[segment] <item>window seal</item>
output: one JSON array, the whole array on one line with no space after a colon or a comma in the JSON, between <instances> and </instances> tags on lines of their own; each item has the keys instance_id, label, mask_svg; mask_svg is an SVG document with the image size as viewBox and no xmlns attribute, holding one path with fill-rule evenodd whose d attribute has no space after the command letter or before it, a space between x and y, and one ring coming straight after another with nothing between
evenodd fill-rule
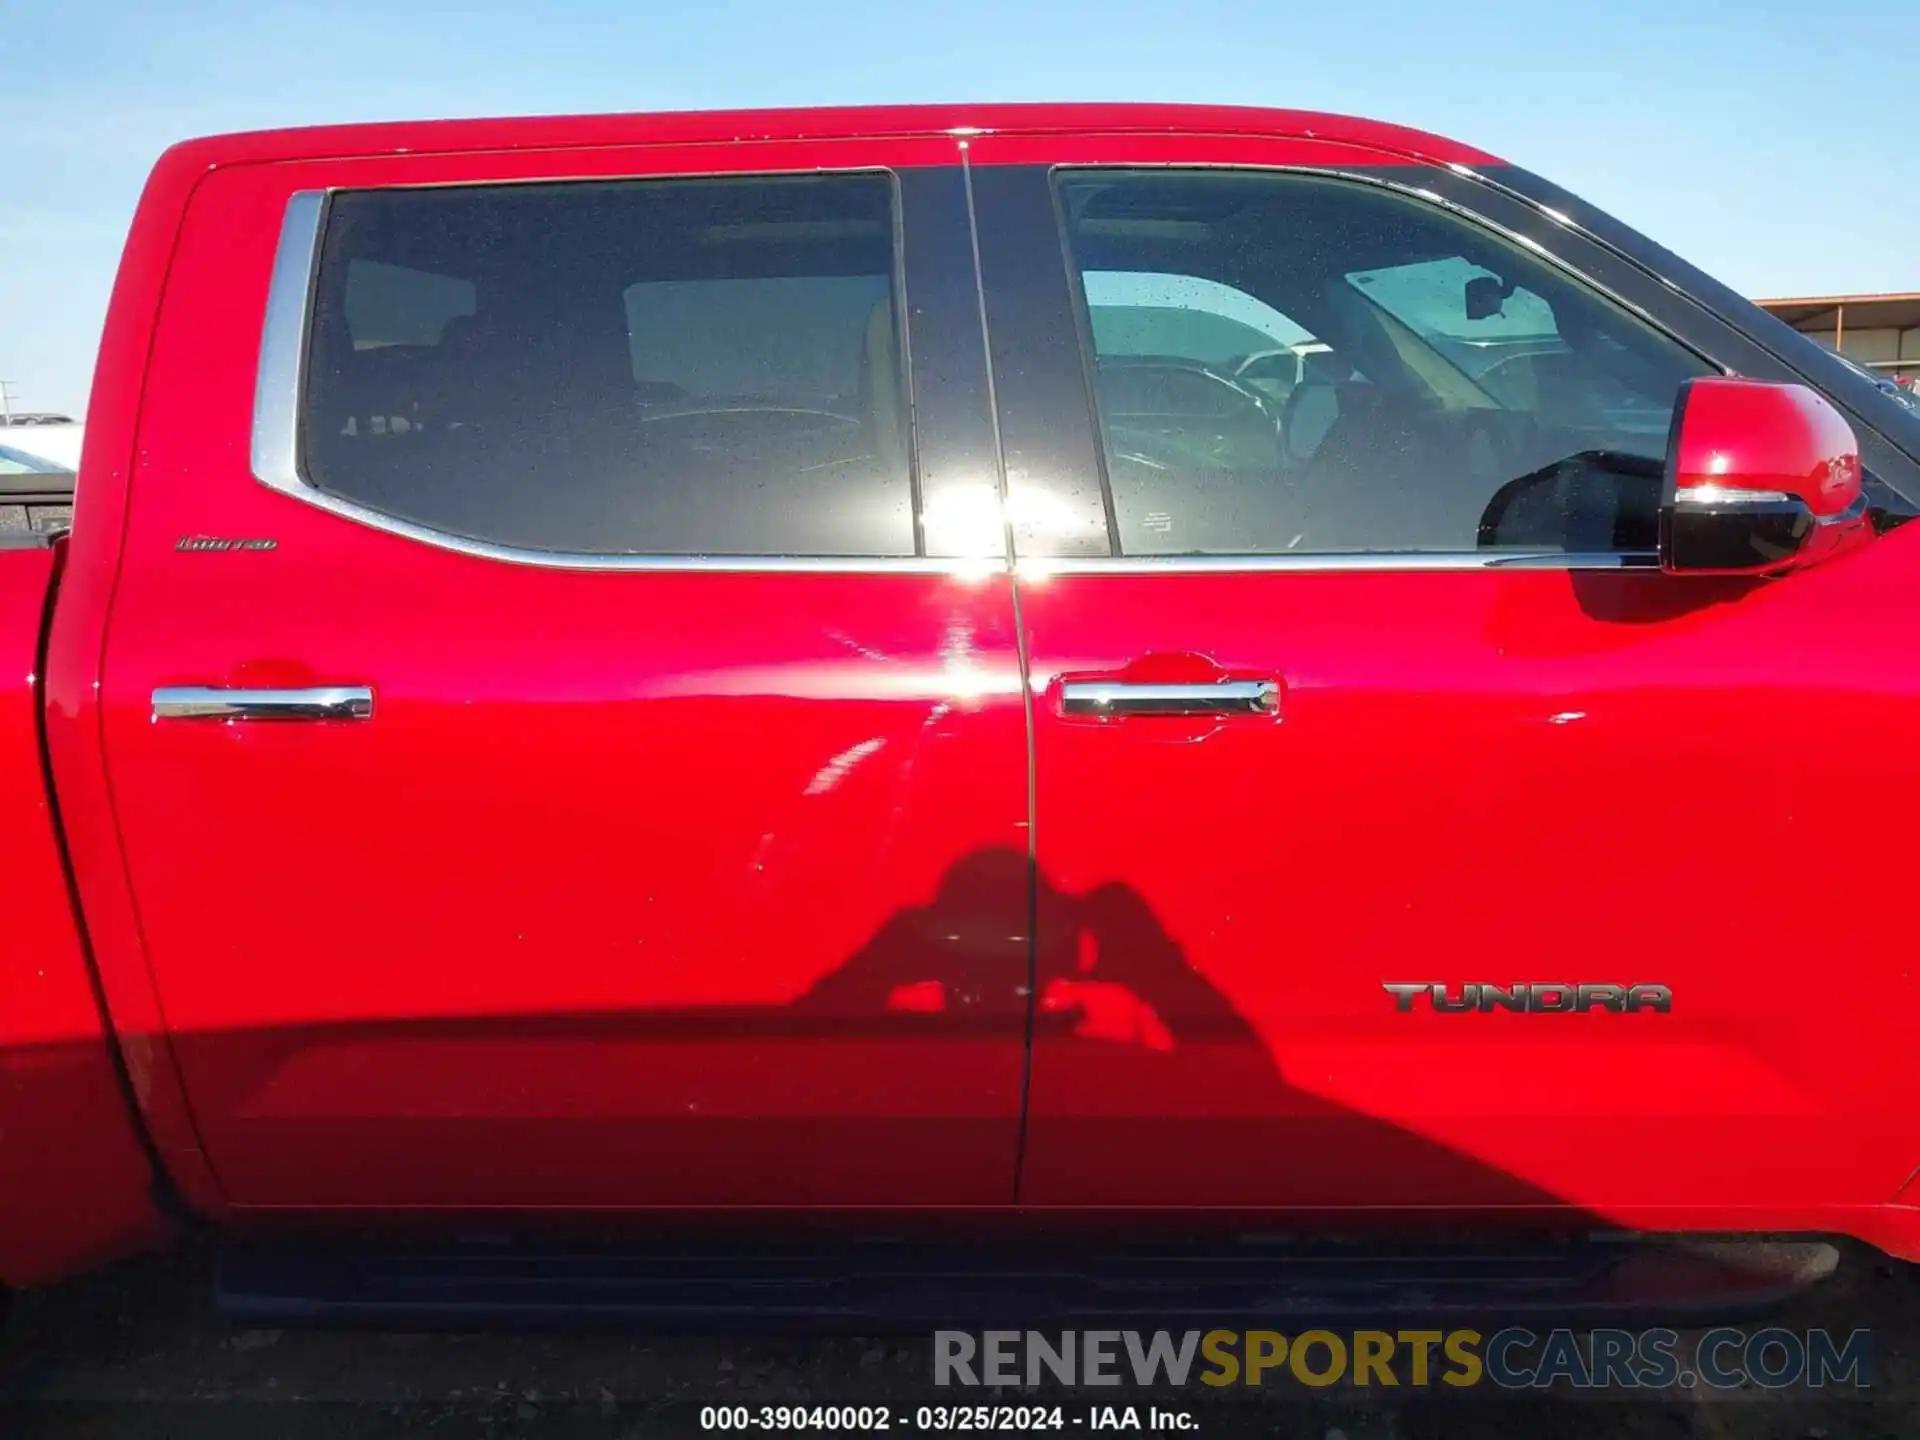
<instances>
[{"instance_id":1,"label":"window seal","mask_svg":"<svg viewBox=\"0 0 1920 1440\"><path fill-rule=\"evenodd\" d=\"M1064 167L1054 167L1047 176L1047 186L1061 260L1066 271L1070 303L1080 348L1082 388L1096 439L1095 469L1103 507L1110 554L1116 558L1126 558L1121 535L1117 503L1112 484L1104 417L1100 415L1096 379L1096 354L1092 330L1091 307L1086 295L1085 272L1073 254L1069 221L1060 176Z\"/></svg>"},{"instance_id":2,"label":"window seal","mask_svg":"<svg viewBox=\"0 0 1920 1440\"><path fill-rule=\"evenodd\" d=\"M296 190L285 205L265 306L248 452L252 476L262 486L347 521L440 550L501 563L571 571L774 573L981 575L1006 572L1005 557L961 560L920 554L896 556L697 555L552 551L473 539L409 521L324 491L307 481L301 469L301 429L315 290L328 207L335 188ZM906 346L901 201L897 179L890 170L846 173L887 173L894 181L894 272L900 364L903 370L911 494L917 498L919 479L911 419L911 364Z\"/></svg>"}]
</instances>

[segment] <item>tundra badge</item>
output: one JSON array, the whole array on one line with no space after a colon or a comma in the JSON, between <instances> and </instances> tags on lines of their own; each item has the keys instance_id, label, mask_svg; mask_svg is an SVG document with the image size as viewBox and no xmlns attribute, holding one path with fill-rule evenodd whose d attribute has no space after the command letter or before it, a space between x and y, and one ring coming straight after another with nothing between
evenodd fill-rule
<instances>
[{"instance_id":1,"label":"tundra badge","mask_svg":"<svg viewBox=\"0 0 1920 1440\"><path fill-rule=\"evenodd\" d=\"M1597 984L1517 983L1504 986L1484 983L1465 983L1455 995L1448 983L1383 982L1383 988L1393 996L1398 1013L1413 1012L1417 998L1424 994L1432 1011L1443 1013L1488 1012L1501 1009L1522 1013L1571 1013L1597 1010L1620 1013L1642 1010L1670 1014L1672 1003L1670 987L1656 984Z\"/></svg>"}]
</instances>

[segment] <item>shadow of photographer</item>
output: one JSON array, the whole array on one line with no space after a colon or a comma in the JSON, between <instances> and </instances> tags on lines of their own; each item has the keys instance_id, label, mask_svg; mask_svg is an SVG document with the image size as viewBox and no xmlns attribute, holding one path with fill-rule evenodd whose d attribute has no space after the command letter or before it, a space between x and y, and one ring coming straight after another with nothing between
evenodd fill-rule
<instances>
[{"instance_id":1,"label":"shadow of photographer","mask_svg":"<svg viewBox=\"0 0 1920 1440\"><path fill-rule=\"evenodd\" d=\"M897 912L849 961L803 994L794 1007L858 1028L912 1024L944 1038L1025 1027L1031 1039L1017 1201L1034 1206L1376 1211L1383 1207L1523 1207L1545 1213L1565 1209L1558 1199L1517 1177L1398 1125L1327 1099L1286 1074L1268 1038L1191 961L1142 895L1127 884L1109 882L1080 895L1061 890L1014 849L986 849L957 861L926 905Z\"/></svg>"}]
</instances>

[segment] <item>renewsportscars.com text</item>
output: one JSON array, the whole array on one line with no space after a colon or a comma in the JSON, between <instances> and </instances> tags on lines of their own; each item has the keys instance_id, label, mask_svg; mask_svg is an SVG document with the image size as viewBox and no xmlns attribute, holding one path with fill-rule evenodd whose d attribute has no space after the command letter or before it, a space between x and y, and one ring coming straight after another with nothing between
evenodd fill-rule
<instances>
[{"instance_id":1,"label":"renewsportscars.com text","mask_svg":"<svg viewBox=\"0 0 1920 1440\"><path fill-rule=\"evenodd\" d=\"M1512 1327L1488 1333L1470 1329L1251 1331L939 1331L934 1336L934 1381L937 1386L1255 1386L1464 1388L1617 1390L1870 1387L1871 1332L1727 1327L1705 1331L1690 1345L1672 1328L1533 1331Z\"/></svg>"}]
</instances>

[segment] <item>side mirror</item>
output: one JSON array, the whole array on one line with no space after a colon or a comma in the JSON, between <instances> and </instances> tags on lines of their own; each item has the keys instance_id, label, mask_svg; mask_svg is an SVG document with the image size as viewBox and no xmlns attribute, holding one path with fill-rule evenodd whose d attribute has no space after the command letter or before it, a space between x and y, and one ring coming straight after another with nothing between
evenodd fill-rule
<instances>
[{"instance_id":1,"label":"side mirror","mask_svg":"<svg viewBox=\"0 0 1920 1440\"><path fill-rule=\"evenodd\" d=\"M1871 537L1856 437L1831 403L1804 385L1711 376L1688 381L1679 391L1670 434L1659 522L1660 568L1675 573L1770 574L1805 567Z\"/></svg>"}]
</instances>

